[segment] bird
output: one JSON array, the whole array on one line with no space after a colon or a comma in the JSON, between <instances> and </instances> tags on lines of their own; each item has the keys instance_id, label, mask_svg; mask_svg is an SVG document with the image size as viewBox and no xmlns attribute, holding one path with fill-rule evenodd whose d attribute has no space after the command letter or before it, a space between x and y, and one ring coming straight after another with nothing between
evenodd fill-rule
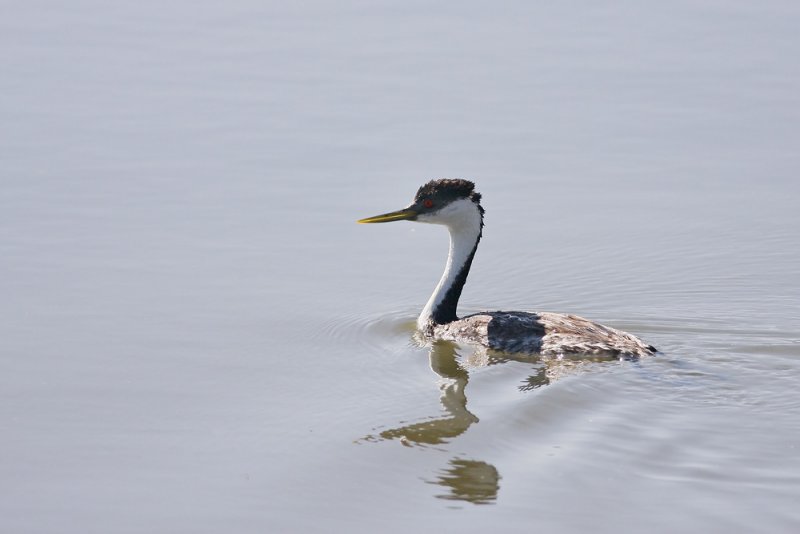
<instances>
[{"instance_id":1,"label":"bird","mask_svg":"<svg viewBox=\"0 0 800 534\"><path fill-rule=\"evenodd\" d=\"M475 345L506 353L521 353L560 357L581 355L603 357L636 358L655 354L658 349L631 334L572 314L525 311L487 311L459 317L457 313L457 306L483 233L485 211L481 204L482 195L475 190L475 183L465 179L434 179L421 186L410 205L403 209L357 220L363 224L405 221L442 225L448 229L450 238L449 251L444 271L438 284L417 319L417 330L425 339L450 341Z\"/></svg>"}]
</instances>

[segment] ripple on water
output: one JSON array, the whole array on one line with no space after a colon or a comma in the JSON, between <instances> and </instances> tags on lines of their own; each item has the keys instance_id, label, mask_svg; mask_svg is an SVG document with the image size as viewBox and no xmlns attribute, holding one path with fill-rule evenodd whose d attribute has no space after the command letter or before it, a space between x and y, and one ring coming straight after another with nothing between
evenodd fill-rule
<instances>
[{"instance_id":1,"label":"ripple on water","mask_svg":"<svg viewBox=\"0 0 800 534\"><path fill-rule=\"evenodd\" d=\"M409 310L398 310L390 312L383 312L378 315L368 315L352 313L337 315L324 322L317 334L317 338L322 342L332 343L352 347L397 351L402 350L413 344L413 334L416 328L416 314Z\"/></svg>"}]
</instances>

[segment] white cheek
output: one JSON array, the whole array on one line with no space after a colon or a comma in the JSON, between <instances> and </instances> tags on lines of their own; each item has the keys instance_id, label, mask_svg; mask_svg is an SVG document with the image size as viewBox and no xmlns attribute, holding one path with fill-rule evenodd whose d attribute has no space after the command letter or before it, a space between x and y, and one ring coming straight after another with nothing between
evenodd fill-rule
<instances>
[{"instance_id":1,"label":"white cheek","mask_svg":"<svg viewBox=\"0 0 800 534\"><path fill-rule=\"evenodd\" d=\"M440 217L439 214L441 212L434 212L436 213L424 214L417 215L416 222L431 224L447 224L447 222Z\"/></svg>"}]
</instances>

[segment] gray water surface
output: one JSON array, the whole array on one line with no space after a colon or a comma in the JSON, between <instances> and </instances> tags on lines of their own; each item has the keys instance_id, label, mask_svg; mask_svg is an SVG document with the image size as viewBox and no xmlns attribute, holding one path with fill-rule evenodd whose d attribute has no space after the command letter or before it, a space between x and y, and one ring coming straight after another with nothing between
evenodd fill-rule
<instances>
[{"instance_id":1,"label":"gray water surface","mask_svg":"<svg viewBox=\"0 0 800 534\"><path fill-rule=\"evenodd\" d=\"M800 527L800 246L800 38L800 10L795 2L439 3L413 2L79 2L12 3L0 21L0 421L0 529L4 532L316 532L501 531L796 532ZM442 228L404 223L362 226L355 219L406 206L419 185L436 176L471 178L485 198L486 228L459 310L518 309L576 313L637 334L662 351L641 361L550 360L495 354L447 343L423 344L414 339L414 321L445 265L447 236Z\"/></svg>"}]
</instances>

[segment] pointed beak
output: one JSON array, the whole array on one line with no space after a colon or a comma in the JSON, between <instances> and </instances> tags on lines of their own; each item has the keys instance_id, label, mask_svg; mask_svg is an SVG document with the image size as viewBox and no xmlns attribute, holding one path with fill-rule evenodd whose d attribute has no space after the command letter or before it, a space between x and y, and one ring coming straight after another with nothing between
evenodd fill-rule
<instances>
[{"instance_id":1,"label":"pointed beak","mask_svg":"<svg viewBox=\"0 0 800 534\"><path fill-rule=\"evenodd\" d=\"M418 213L412 209L406 208L405 209L361 219L356 222L361 223L381 223L405 220L413 220L417 218Z\"/></svg>"}]
</instances>

